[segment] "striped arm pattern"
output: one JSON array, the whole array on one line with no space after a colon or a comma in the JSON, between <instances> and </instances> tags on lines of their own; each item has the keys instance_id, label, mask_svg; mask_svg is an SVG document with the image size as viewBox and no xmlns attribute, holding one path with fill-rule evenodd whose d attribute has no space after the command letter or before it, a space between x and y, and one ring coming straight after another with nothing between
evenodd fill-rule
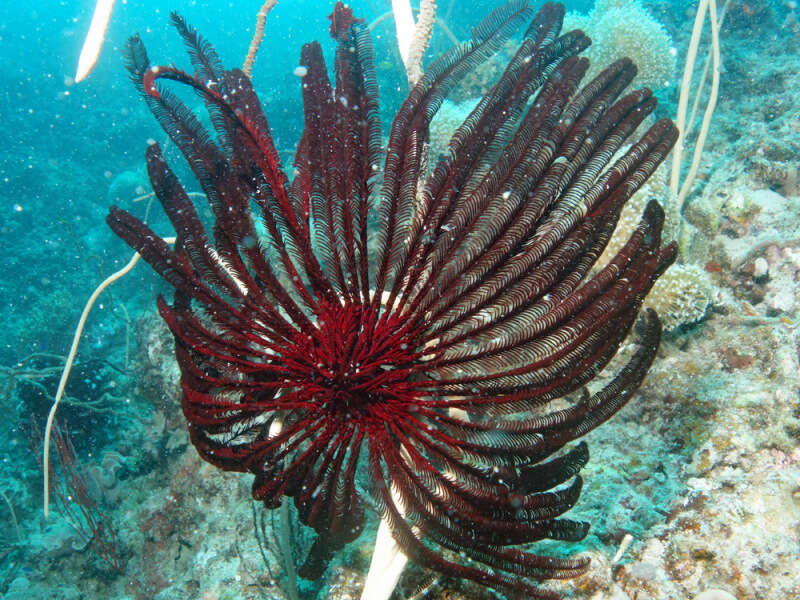
<instances>
[{"instance_id":1,"label":"striped arm pattern","mask_svg":"<svg viewBox=\"0 0 800 600\"><path fill-rule=\"evenodd\" d=\"M238 69L225 70L213 48L176 14L171 19L187 46L195 73L151 64L138 35L128 43L128 69L159 124L183 154L208 201L212 217L204 219L154 143L146 149L147 170L155 193L177 234L173 248L126 211L112 206L107 223L175 289L172 303L159 296L157 308L173 334L182 377L182 405L193 444L202 457L222 469L254 474L253 496L273 508L289 497L316 538L300 574L319 578L333 555L363 532L367 493L410 559L447 574L535 598L559 598L542 580L574 577L587 569L588 559L539 556L529 545L541 539L576 541L585 537L589 524L562 517L578 501L588 451L585 443L564 447L608 419L632 397L654 359L662 327L653 311L641 316L636 348L605 385L590 394L584 388L612 359L633 328L648 289L675 258L675 244L661 245L662 209L650 202L632 236L611 262L593 270L616 225L622 206L663 161L678 137L670 120L657 121L635 140L631 138L657 103L648 89L625 92L637 70L628 58L617 61L581 88L588 62L578 54L591 43L581 31L560 33L564 7L548 2L534 16L525 1L513 0L490 14L465 41L434 61L400 107L383 150L372 46L367 28L340 2L331 17L331 33L337 41L334 81L330 81L319 43L305 44L300 55L305 125L289 178L280 161L263 111L248 77ZM518 49L497 81L454 134L445 153L426 171L428 125L463 74L477 68L527 22ZM178 85L194 90L208 109L214 131L208 131L172 90Z\"/></svg>"}]
</instances>

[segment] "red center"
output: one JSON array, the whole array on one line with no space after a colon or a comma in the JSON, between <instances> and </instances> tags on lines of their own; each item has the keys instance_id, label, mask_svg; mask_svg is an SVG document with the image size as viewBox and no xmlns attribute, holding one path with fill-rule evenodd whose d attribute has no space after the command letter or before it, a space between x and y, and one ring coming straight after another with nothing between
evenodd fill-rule
<instances>
[{"instance_id":1,"label":"red center","mask_svg":"<svg viewBox=\"0 0 800 600\"><path fill-rule=\"evenodd\" d=\"M358 419L376 418L383 414L407 408L416 396L406 386L411 368L418 357L409 335L402 331L402 323L395 316L382 320L370 307L348 301L336 305L323 302L318 307L315 334L298 333L291 347L287 348L284 356L297 365L292 382L306 400L320 405L333 414Z\"/></svg>"}]
</instances>

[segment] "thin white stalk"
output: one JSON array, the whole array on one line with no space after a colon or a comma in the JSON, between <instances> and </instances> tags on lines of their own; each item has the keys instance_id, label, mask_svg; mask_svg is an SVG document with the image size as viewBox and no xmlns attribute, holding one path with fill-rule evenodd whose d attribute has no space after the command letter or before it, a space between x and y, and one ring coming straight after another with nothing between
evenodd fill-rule
<instances>
[{"instance_id":1,"label":"thin white stalk","mask_svg":"<svg viewBox=\"0 0 800 600\"><path fill-rule=\"evenodd\" d=\"M278 541L278 549L288 581L288 593L290 600L299 600L297 584L297 573L294 562L293 551L293 545L289 527L289 510L288 505L289 499L284 496L279 509L279 517L278 530L275 534ZM270 426L268 432L268 439L272 439L280 434L283 428L283 419L281 417L274 419Z\"/></svg>"},{"instance_id":2,"label":"thin white stalk","mask_svg":"<svg viewBox=\"0 0 800 600\"><path fill-rule=\"evenodd\" d=\"M679 132L679 137L673 152L673 161L670 182L671 190L678 199L679 206L682 206L690 190L698 171L700 159L718 96L720 74L719 23L717 19L716 0L701 0L697 11L689 44L680 93L676 122ZM705 18L708 11L711 28L712 57L713 62L711 91L695 146L689 171L685 180L680 183L680 174L683 150L685 146L687 133L691 123L687 122L687 115L692 77Z\"/></svg>"},{"instance_id":3,"label":"thin white stalk","mask_svg":"<svg viewBox=\"0 0 800 600\"><path fill-rule=\"evenodd\" d=\"M399 51L404 65L407 64L415 29L415 24L409 0L392 0L392 8L395 24Z\"/></svg>"},{"instance_id":4,"label":"thin white stalk","mask_svg":"<svg viewBox=\"0 0 800 600\"><path fill-rule=\"evenodd\" d=\"M399 580L408 559L392 535L391 528L387 520L383 517L379 525L370 566L360 600L389 600ZM404 512L403 504L393 487L391 491L393 501L402 518Z\"/></svg>"},{"instance_id":5,"label":"thin white stalk","mask_svg":"<svg viewBox=\"0 0 800 600\"><path fill-rule=\"evenodd\" d=\"M679 191L680 170L683 148L685 141L686 120L692 77L706 12L709 0L701 0L697 10L686 58L676 119L676 125L679 131L679 137L673 152L673 163L670 182L670 186L676 197Z\"/></svg>"},{"instance_id":6,"label":"thin white stalk","mask_svg":"<svg viewBox=\"0 0 800 600\"><path fill-rule=\"evenodd\" d=\"M293 547L289 526L289 521L290 517L289 513L288 498L284 498L279 509L279 525L277 535L280 545L280 551L287 577L288 583L288 592L290 600L299 600L297 581L297 574L294 562Z\"/></svg>"},{"instance_id":7,"label":"thin white stalk","mask_svg":"<svg viewBox=\"0 0 800 600\"><path fill-rule=\"evenodd\" d=\"M49 483L50 463L49 458L51 433L57 409L61 400L76 356L79 343L87 318L95 302L101 293L111 284L129 272L138 262L140 255L136 252L127 265L107 278L96 288L85 305L74 333L72 344L59 382L53 403L48 414L44 435L43 461L44 495L44 514L46 519L49 515Z\"/></svg>"},{"instance_id":8,"label":"thin white stalk","mask_svg":"<svg viewBox=\"0 0 800 600\"><path fill-rule=\"evenodd\" d=\"M59 382L53 403L49 411L44 434L43 461L43 479L44 513L46 519L49 515L49 494L50 484L49 480L50 464L49 458L51 434L57 409L61 400L76 356L79 343L88 316L96 300L106 288L132 270L140 258L139 253L134 253L129 262L122 268L105 279L94 291L85 305L74 333L72 344ZM175 237L163 239L168 243L175 243Z\"/></svg>"},{"instance_id":9,"label":"thin white stalk","mask_svg":"<svg viewBox=\"0 0 800 600\"><path fill-rule=\"evenodd\" d=\"M112 12L115 0L97 0L89 30L80 54L75 79L76 83L81 81L87 77L97 62L103 43Z\"/></svg>"},{"instance_id":10,"label":"thin white stalk","mask_svg":"<svg viewBox=\"0 0 800 600\"><path fill-rule=\"evenodd\" d=\"M711 33L713 64L712 71L712 83L709 98L695 145L690 169L678 195L679 206L682 206L692 186L698 170L701 156L718 96L720 77L720 59L718 25L716 10L716 0L709 0L709 18L711 25Z\"/></svg>"}]
</instances>

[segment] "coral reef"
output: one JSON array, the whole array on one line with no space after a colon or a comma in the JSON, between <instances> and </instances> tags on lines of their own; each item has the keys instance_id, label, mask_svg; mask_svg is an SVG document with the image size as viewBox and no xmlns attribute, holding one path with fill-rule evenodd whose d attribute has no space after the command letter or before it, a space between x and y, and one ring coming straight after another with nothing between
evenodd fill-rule
<instances>
[{"instance_id":1,"label":"coral reef","mask_svg":"<svg viewBox=\"0 0 800 600\"><path fill-rule=\"evenodd\" d=\"M671 331L680 326L695 323L704 317L715 292L714 287L707 272L703 268L696 265L674 264L665 274L654 287L652 293L645 303L645 307L655 309L662 321L665 331Z\"/></svg>"},{"instance_id":2,"label":"coral reef","mask_svg":"<svg viewBox=\"0 0 800 600\"><path fill-rule=\"evenodd\" d=\"M134 171L126 170L112 177L107 194L107 204L114 204L125 203L149 193L151 191L149 185L146 175L143 171Z\"/></svg>"},{"instance_id":3,"label":"coral reef","mask_svg":"<svg viewBox=\"0 0 800 600\"><path fill-rule=\"evenodd\" d=\"M571 12L567 14L564 25L566 29L578 28L584 30L592 39L592 44L585 54L593 65L586 77L594 77L605 64L624 56L631 58L638 67L637 85L651 87L655 89L666 87L674 83L676 68L676 52L674 43L668 32L644 7L638 0L596 0L594 8L586 15Z\"/></svg>"},{"instance_id":4,"label":"coral reef","mask_svg":"<svg viewBox=\"0 0 800 600\"><path fill-rule=\"evenodd\" d=\"M620 231L629 231L651 197L665 205L667 238L680 231L681 263L668 270L661 281L701 278L693 287L707 289L711 301L700 321L676 327L665 336L654 366L636 396L609 424L587 436L593 453L584 470L584 494L573 514L593 523L582 549L593 560L587 574L559 589L575 600L783 600L800 597L796 576L800 529L800 383L800 249L798 180L800 59L792 49L800 40L795 8L776 2L733 2L723 30L724 69L721 94L697 182L680 221L659 172L621 215ZM290 600L280 551L272 542L272 522L266 519L267 546L261 554L246 481L222 474L198 460L182 424L178 370L170 335L156 314L138 309L163 289L138 268L93 317L79 359L99 358L123 365L125 321L113 315L123 303L132 315L130 377L118 375L117 399L104 408L128 407L80 436L81 457L89 474L92 494L108 496L126 570L121 576L107 569L60 518L41 519L41 477L18 425L29 405L19 381L5 394L3 489L14 507L23 541L18 540L9 510L0 511L0 523L8 534L0 544L0 595L6 600L153 600ZM6 218L0 228L7 254L0 289L9 317L1 350L9 372L33 349L63 354L74 318L91 287L129 254L103 234L101 204L117 174L142 168L129 149L152 135L152 125L124 94L98 94L109 86L68 89L49 77L36 86L8 71L10 96L19 95L21 110L10 110L2 125L12 143L4 151ZM301 600L359 597L372 548L371 531L333 562L319 587L300 589ZM409 566L400 583L398 598L411 598L421 589L429 589L421 598L487 600L498 595L473 583L433 577L424 567ZM646 2L682 48L691 25L686 3ZM41 31L40 48L69 31L45 20L26 34L32 40ZM467 77L482 94L499 74L478 68ZM121 198L137 191L136 176L122 175L110 195ZM445 104L441 111L443 133L469 105ZM650 302L682 298L681 287L664 295L657 285ZM257 84L289 102L283 85L270 86L256 76ZM92 384L91 375L76 379L75 392ZM450 134L434 133L432 157L443 152L436 139ZM125 115L108 134L109 114ZM43 73L58 73L58 63L39 69ZM684 311L679 302L661 316ZM120 74L109 85L126 89ZM688 305L700 307L698 295L689 295ZM287 25L293 16L289 10L280 16ZM628 535L633 540L615 560ZM286 126L276 117L275 131ZM6 49L18 42L9 36Z\"/></svg>"},{"instance_id":5,"label":"coral reef","mask_svg":"<svg viewBox=\"0 0 800 600\"><path fill-rule=\"evenodd\" d=\"M586 81L596 76L604 66L624 56L631 58L638 68L636 85L650 87L656 89L668 87L674 83L676 72L676 53L675 45L669 33L638 0L597 0L592 10L587 14L567 12L564 22L564 30L581 29L590 36L593 45L583 54L590 59L591 65L586 77ZM453 96L457 102L480 97L492 86L513 53L513 44L509 42L498 53L479 68L471 70L457 86Z\"/></svg>"},{"instance_id":6,"label":"coral reef","mask_svg":"<svg viewBox=\"0 0 800 600\"><path fill-rule=\"evenodd\" d=\"M436 162L444 156L451 138L457 129L475 107L478 102L477 98L471 97L457 102L449 98L444 100L441 107L431 122L429 136L429 168L432 169Z\"/></svg>"}]
</instances>

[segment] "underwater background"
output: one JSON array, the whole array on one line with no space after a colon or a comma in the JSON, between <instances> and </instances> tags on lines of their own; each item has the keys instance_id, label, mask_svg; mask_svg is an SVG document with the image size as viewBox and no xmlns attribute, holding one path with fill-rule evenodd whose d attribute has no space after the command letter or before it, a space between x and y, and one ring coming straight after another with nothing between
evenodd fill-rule
<instances>
[{"instance_id":1,"label":"underwater background","mask_svg":"<svg viewBox=\"0 0 800 600\"><path fill-rule=\"evenodd\" d=\"M0 599L181 598L223 599L358 598L372 548L372 529L338 556L321 582L292 581L287 563L297 561L308 541L291 519L287 523L249 500L251 477L221 472L201 460L190 444L181 412L172 338L155 310L155 296L170 289L142 263L103 293L90 313L59 413L61 458L52 476L67 502L55 501L50 518L42 516L41 435L82 308L97 284L127 263L133 253L104 224L113 203L146 220L161 236L173 235L168 220L153 200L143 161L147 142L167 140L128 78L121 52L129 35L140 32L154 63L190 67L181 41L169 25L169 11L176 10L213 45L227 68L243 64L261 1L117 2L97 65L85 81L74 83L75 66L95 3L45 1L35 4L5 2L0 9L1 108L0 181L0 301L5 317L0 336L0 450ZM593 524L587 539L567 549L593 558L589 574L550 586L577 599L800 599L800 375L798 366L800 303L800 11L793 0L720 0L720 90L695 182L682 202L668 189L670 158L627 206L618 234L629 234L648 199L660 200L667 214L665 239L678 239L680 257L649 294L648 305L658 310L666 329L659 354L640 391L618 415L586 437L592 452L580 501L568 515ZM568 0L564 29L583 28L595 42L586 54L598 67L627 54L640 66L635 86L651 86L659 100L656 117L674 117L697 3L685 0ZM304 122L297 68L301 44L319 39L331 66L334 46L328 31L332 1L282 0L271 12L251 75L285 166L290 165ZM349 4L372 28L384 135L408 89L386 0L358 0ZM443 52L500 3L487 0L441 0L426 60ZM498 62L471 73L442 108L431 128L431 146L441 146L498 74ZM409 565L394 598L498 598L501 594ZM699 84L710 43L706 24L692 86L702 91L693 122L696 137L711 83ZM174 146L164 153L191 191L198 190ZM274 530L287 527L293 547L285 548ZM692 159L692 146L684 152L684 176ZM539 546L561 553L555 542Z\"/></svg>"}]
</instances>

